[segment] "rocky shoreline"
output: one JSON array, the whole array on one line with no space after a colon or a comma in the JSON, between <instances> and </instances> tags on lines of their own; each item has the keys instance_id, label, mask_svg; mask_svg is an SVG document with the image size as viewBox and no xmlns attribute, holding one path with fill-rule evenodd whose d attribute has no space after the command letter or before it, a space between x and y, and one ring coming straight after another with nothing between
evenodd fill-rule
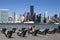
<instances>
[{"instance_id":1,"label":"rocky shoreline","mask_svg":"<svg viewBox=\"0 0 60 40\"><path fill-rule=\"evenodd\" d=\"M20 37L16 35L18 34L14 33L12 36L12 38L6 38L5 35L0 32L0 40L60 40L60 33L53 34L41 35L38 34L37 36L27 35L25 36L27 37Z\"/></svg>"}]
</instances>

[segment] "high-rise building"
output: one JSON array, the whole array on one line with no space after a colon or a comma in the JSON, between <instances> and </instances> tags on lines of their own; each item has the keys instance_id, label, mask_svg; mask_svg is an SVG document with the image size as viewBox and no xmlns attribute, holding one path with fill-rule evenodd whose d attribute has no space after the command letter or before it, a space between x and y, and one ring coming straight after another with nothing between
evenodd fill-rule
<instances>
[{"instance_id":1,"label":"high-rise building","mask_svg":"<svg viewBox=\"0 0 60 40\"><path fill-rule=\"evenodd\" d=\"M50 23L48 22L51 21L51 17L49 15L46 19L46 23Z\"/></svg>"},{"instance_id":2,"label":"high-rise building","mask_svg":"<svg viewBox=\"0 0 60 40\"><path fill-rule=\"evenodd\" d=\"M60 22L60 12L59 14L59 24Z\"/></svg>"},{"instance_id":3,"label":"high-rise building","mask_svg":"<svg viewBox=\"0 0 60 40\"><path fill-rule=\"evenodd\" d=\"M21 23L24 22L24 16L22 15L20 15L20 21Z\"/></svg>"},{"instance_id":4,"label":"high-rise building","mask_svg":"<svg viewBox=\"0 0 60 40\"><path fill-rule=\"evenodd\" d=\"M24 21L28 20L27 19L27 13L25 11L23 17L24 15Z\"/></svg>"},{"instance_id":5,"label":"high-rise building","mask_svg":"<svg viewBox=\"0 0 60 40\"><path fill-rule=\"evenodd\" d=\"M33 21L36 22L37 16L36 18L36 13L34 13L33 17Z\"/></svg>"},{"instance_id":6,"label":"high-rise building","mask_svg":"<svg viewBox=\"0 0 60 40\"><path fill-rule=\"evenodd\" d=\"M30 21L30 15L29 14L31 13L27 12L27 21Z\"/></svg>"},{"instance_id":7,"label":"high-rise building","mask_svg":"<svg viewBox=\"0 0 60 40\"><path fill-rule=\"evenodd\" d=\"M43 17L42 13L40 13L40 23L43 23L44 18Z\"/></svg>"},{"instance_id":8,"label":"high-rise building","mask_svg":"<svg viewBox=\"0 0 60 40\"><path fill-rule=\"evenodd\" d=\"M32 4L30 7L30 15L33 16L34 14L34 6Z\"/></svg>"},{"instance_id":9,"label":"high-rise building","mask_svg":"<svg viewBox=\"0 0 60 40\"><path fill-rule=\"evenodd\" d=\"M48 16L48 12L46 10L45 15L46 19Z\"/></svg>"},{"instance_id":10,"label":"high-rise building","mask_svg":"<svg viewBox=\"0 0 60 40\"><path fill-rule=\"evenodd\" d=\"M29 13L30 17L30 21L33 21L34 11L34 6L32 4L30 7L30 15Z\"/></svg>"},{"instance_id":11,"label":"high-rise building","mask_svg":"<svg viewBox=\"0 0 60 40\"><path fill-rule=\"evenodd\" d=\"M56 15L55 13L54 18L57 19L58 17L57 13Z\"/></svg>"},{"instance_id":12,"label":"high-rise building","mask_svg":"<svg viewBox=\"0 0 60 40\"><path fill-rule=\"evenodd\" d=\"M44 18L43 22L46 23L46 14L44 12Z\"/></svg>"},{"instance_id":13,"label":"high-rise building","mask_svg":"<svg viewBox=\"0 0 60 40\"><path fill-rule=\"evenodd\" d=\"M59 14L59 19L60 17L60 12Z\"/></svg>"},{"instance_id":14,"label":"high-rise building","mask_svg":"<svg viewBox=\"0 0 60 40\"><path fill-rule=\"evenodd\" d=\"M37 15L37 22L43 23L43 18L41 13Z\"/></svg>"},{"instance_id":15,"label":"high-rise building","mask_svg":"<svg viewBox=\"0 0 60 40\"><path fill-rule=\"evenodd\" d=\"M42 20L41 21L42 18L42 14L40 14L40 24Z\"/></svg>"},{"instance_id":16,"label":"high-rise building","mask_svg":"<svg viewBox=\"0 0 60 40\"><path fill-rule=\"evenodd\" d=\"M8 9L0 9L0 23L7 23L8 21Z\"/></svg>"},{"instance_id":17,"label":"high-rise building","mask_svg":"<svg viewBox=\"0 0 60 40\"><path fill-rule=\"evenodd\" d=\"M14 24L16 20L16 13L14 11L12 14L12 20Z\"/></svg>"}]
</instances>

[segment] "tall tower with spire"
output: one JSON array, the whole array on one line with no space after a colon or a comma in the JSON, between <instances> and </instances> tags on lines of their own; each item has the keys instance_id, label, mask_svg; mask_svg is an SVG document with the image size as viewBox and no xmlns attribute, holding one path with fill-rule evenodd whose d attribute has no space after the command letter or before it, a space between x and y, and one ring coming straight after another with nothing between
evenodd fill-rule
<instances>
[{"instance_id":1,"label":"tall tower with spire","mask_svg":"<svg viewBox=\"0 0 60 40\"><path fill-rule=\"evenodd\" d=\"M16 13L14 12L13 11L12 16L13 23L15 23L16 19Z\"/></svg>"},{"instance_id":2,"label":"tall tower with spire","mask_svg":"<svg viewBox=\"0 0 60 40\"><path fill-rule=\"evenodd\" d=\"M48 16L48 12L46 10L45 15L47 19Z\"/></svg>"},{"instance_id":3,"label":"tall tower with spire","mask_svg":"<svg viewBox=\"0 0 60 40\"><path fill-rule=\"evenodd\" d=\"M46 14L44 12L44 23L46 23Z\"/></svg>"}]
</instances>

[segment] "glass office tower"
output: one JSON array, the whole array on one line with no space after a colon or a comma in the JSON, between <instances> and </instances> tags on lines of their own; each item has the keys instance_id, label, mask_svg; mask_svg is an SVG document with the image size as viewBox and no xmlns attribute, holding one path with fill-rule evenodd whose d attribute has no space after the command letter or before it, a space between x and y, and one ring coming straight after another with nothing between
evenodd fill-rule
<instances>
[{"instance_id":1,"label":"glass office tower","mask_svg":"<svg viewBox=\"0 0 60 40\"><path fill-rule=\"evenodd\" d=\"M0 9L0 23L7 23L8 21L8 9Z\"/></svg>"},{"instance_id":2,"label":"glass office tower","mask_svg":"<svg viewBox=\"0 0 60 40\"><path fill-rule=\"evenodd\" d=\"M30 15L33 16L34 14L34 6L32 4L30 7Z\"/></svg>"}]
</instances>

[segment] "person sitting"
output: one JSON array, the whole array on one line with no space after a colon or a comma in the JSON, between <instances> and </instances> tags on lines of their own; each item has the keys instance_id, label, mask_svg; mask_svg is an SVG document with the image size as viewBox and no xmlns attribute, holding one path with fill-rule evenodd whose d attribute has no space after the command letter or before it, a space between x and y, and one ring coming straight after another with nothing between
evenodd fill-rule
<instances>
[{"instance_id":1,"label":"person sitting","mask_svg":"<svg viewBox=\"0 0 60 40\"><path fill-rule=\"evenodd\" d=\"M33 26L32 29L32 34L33 36L37 36L37 34L39 30L35 28L37 27Z\"/></svg>"},{"instance_id":2,"label":"person sitting","mask_svg":"<svg viewBox=\"0 0 60 40\"><path fill-rule=\"evenodd\" d=\"M29 26L28 29L28 34L32 34L33 36L37 36L38 30L34 27L36 26L31 26L33 27Z\"/></svg>"},{"instance_id":3,"label":"person sitting","mask_svg":"<svg viewBox=\"0 0 60 40\"><path fill-rule=\"evenodd\" d=\"M26 28L21 28L23 29L18 31L20 32L17 32L17 35L23 37L25 37L27 30L24 29Z\"/></svg>"},{"instance_id":4,"label":"person sitting","mask_svg":"<svg viewBox=\"0 0 60 40\"><path fill-rule=\"evenodd\" d=\"M36 30L34 25L32 28L32 32L34 32Z\"/></svg>"},{"instance_id":5,"label":"person sitting","mask_svg":"<svg viewBox=\"0 0 60 40\"><path fill-rule=\"evenodd\" d=\"M8 30L6 28L2 28L1 33L5 34L6 30Z\"/></svg>"},{"instance_id":6,"label":"person sitting","mask_svg":"<svg viewBox=\"0 0 60 40\"><path fill-rule=\"evenodd\" d=\"M17 28L12 28L13 33L15 33L15 32Z\"/></svg>"},{"instance_id":7,"label":"person sitting","mask_svg":"<svg viewBox=\"0 0 60 40\"><path fill-rule=\"evenodd\" d=\"M13 33L13 31L9 30L11 31L7 31L6 30L5 35L7 38L11 38Z\"/></svg>"},{"instance_id":8,"label":"person sitting","mask_svg":"<svg viewBox=\"0 0 60 40\"><path fill-rule=\"evenodd\" d=\"M57 28L51 28L53 29L49 29L48 34L55 34L57 32Z\"/></svg>"},{"instance_id":9,"label":"person sitting","mask_svg":"<svg viewBox=\"0 0 60 40\"><path fill-rule=\"evenodd\" d=\"M58 25L57 32L58 33L60 33L60 25Z\"/></svg>"},{"instance_id":10,"label":"person sitting","mask_svg":"<svg viewBox=\"0 0 60 40\"><path fill-rule=\"evenodd\" d=\"M28 35L31 34L32 34L32 27L30 25L28 28Z\"/></svg>"}]
</instances>

